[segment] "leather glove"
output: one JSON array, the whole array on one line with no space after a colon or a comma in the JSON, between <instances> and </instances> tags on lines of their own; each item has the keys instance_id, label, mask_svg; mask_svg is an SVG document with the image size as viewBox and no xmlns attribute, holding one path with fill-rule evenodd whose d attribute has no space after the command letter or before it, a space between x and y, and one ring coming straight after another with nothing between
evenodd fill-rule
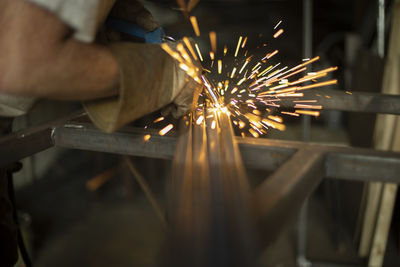
<instances>
[{"instance_id":1,"label":"leather glove","mask_svg":"<svg viewBox=\"0 0 400 267\"><path fill-rule=\"evenodd\" d=\"M201 86L190 77L179 67L179 63L166 53L159 45L153 44L142 44L126 42L120 42L109 45L116 58L119 66L120 84L120 91L119 96L85 102L84 106L89 116L96 125L101 129L107 132L111 132L128 123L136 119L161 108L171 103L175 103L176 107L172 108L173 115L177 116L182 115L188 112L192 106L193 95L196 90L200 90ZM196 68L197 73L200 74L200 68Z\"/></svg>"},{"instance_id":2,"label":"leather glove","mask_svg":"<svg viewBox=\"0 0 400 267\"><path fill-rule=\"evenodd\" d=\"M125 36L117 32L110 30L102 33L101 39L107 42L119 65L120 91L118 96L84 102L84 107L94 124L101 129L107 132L111 132L128 123L147 114L164 107L163 114L171 113L176 118L188 113L192 106L193 96L199 94L194 92L201 89L200 85L191 78L179 67L179 63L174 60L158 45L121 42ZM145 9L140 2L128 0L119 0L111 11L110 16L136 23L148 31L153 30L159 26L149 11ZM200 72L201 66L199 65L196 71Z\"/></svg>"}]
</instances>

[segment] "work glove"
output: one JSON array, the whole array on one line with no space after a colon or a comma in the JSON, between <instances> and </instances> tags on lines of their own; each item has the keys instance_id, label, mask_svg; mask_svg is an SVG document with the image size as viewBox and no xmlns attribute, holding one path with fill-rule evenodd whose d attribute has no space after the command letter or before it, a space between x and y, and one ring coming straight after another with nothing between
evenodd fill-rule
<instances>
[{"instance_id":1,"label":"work glove","mask_svg":"<svg viewBox=\"0 0 400 267\"><path fill-rule=\"evenodd\" d=\"M201 90L201 85L196 82L179 67L179 63L169 55L158 44L144 44L120 41L124 36L113 31L106 31L106 37L108 44L118 63L119 69L119 95L114 97L92 100L84 103L84 108L95 125L106 132L111 132L134 120L164 107L163 114L171 113L177 118L189 112L193 104L193 96L198 94L197 90ZM139 2L123 0L118 2L109 15L133 22L150 31L155 29L158 25L148 11ZM198 65L195 69L196 75L200 75L201 67L198 63L193 62ZM127 4L136 3L134 8ZM137 17L130 16L131 13L137 15ZM170 46L176 46L176 42Z\"/></svg>"},{"instance_id":2,"label":"work glove","mask_svg":"<svg viewBox=\"0 0 400 267\"><path fill-rule=\"evenodd\" d=\"M126 42L118 42L110 45L111 50L116 57L119 67L120 88L119 95L114 97L89 101L83 104L89 116L96 125L101 129L107 132L111 132L132 121L166 106L171 103L175 105L167 107L176 118L186 113L191 109L193 96L196 90L200 90L201 86L190 77L179 67L179 63L170 56L157 44L142 44ZM198 76L201 68L197 68Z\"/></svg>"}]
</instances>

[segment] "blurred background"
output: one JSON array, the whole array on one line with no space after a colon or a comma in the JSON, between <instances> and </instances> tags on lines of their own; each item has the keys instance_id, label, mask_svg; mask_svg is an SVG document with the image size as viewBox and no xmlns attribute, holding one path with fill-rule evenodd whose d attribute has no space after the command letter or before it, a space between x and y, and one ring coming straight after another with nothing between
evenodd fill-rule
<instances>
[{"instance_id":1,"label":"blurred background","mask_svg":"<svg viewBox=\"0 0 400 267\"><path fill-rule=\"evenodd\" d=\"M52 148L24 160L22 170L14 175L18 209L23 230L31 256L36 266L157 266L166 231L164 226L121 157L117 155L95 152ZM203 35L195 39L204 52L209 51L208 31L216 31L219 45L234 49L240 35L247 36L249 53L257 53L257 47L265 43L281 51L276 61L290 66L300 64L303 58L319 55L322 59L312 68L319 69L337 65L339 70L330 75L339 81L337 86L332 86L328 89L354 92L358 91L380 93L390 39L395 1L391 0L328 0L322 1L302 0L201 0L192 13L198 20ZM307 203L308 211L288 224L275 242L268 247L259 258L260 266L324 266L370 266L371 242L376 227L374 219L367 221L368 203L372 196L373 187L366 183L325 179ZM374 137L376 114L324 110L318 118L294 118L285 121L286 131L270 131L265 138L313 142L333 145L375 148ZM171 161L147 158L131 157L138 171L146 180L163 210L166 205L166 184L171 175ZM184 36L194 36L193 30L177 8L171 3L144 1L168 35L178 39ZM78 108L79 104L71 104L42 101L32 112L14 122L14 131L53 120ZM383 266L400 266L400 238L398 200L394 197L393 202L395 206L386 248L381 251L384 261ZM248 170L248 178L255 181L266 178L268 174L254 170ZM143 128L160 115L156 113L132 124ZM280 38L273 40L274 27L280 20L285 32ZM384 2L383 17L381 12L380 33L378 29L379 5ZM318 89L321 95L330 97L323 89ZM58 112L53 111L56 104Z\"/></svg>"}]
</instances>

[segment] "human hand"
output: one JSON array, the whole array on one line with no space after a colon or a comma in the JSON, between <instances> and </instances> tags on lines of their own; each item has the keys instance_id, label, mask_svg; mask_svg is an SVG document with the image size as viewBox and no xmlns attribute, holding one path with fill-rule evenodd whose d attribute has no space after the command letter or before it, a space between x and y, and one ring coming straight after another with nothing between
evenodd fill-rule
<instances>
[{"instance_id":1,"label":"human hand","mask_svg":"<svg viewBox=\"0 0 400 267\"><path fill-rule=\"evenodd\" d=\"M185 63L188 67L190 69L190 73L184 70L179 66L181 64L177 60L173 59L175 71L176 71L173 87L172 89L174 98L170 101L173 102L170 104L161 111L164 116L170 114L175 118L178 118L188 113L196 103L202 87L200 76L202 71L202 67L199 61L191 56L191 60ZM180 45L184 48L182 41L178 41L174 43L169 43L169 47L171 47L174 51ZM190 39L185 40L188 41L194 46L194 41Z\"/></svg>"}]
</instances>

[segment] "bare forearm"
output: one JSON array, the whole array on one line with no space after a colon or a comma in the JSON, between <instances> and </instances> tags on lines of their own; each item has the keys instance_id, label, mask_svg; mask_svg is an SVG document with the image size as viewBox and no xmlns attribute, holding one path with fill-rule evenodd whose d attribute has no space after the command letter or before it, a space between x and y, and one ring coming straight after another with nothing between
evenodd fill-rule
<instances>
[{"instance_id":1,"label":"bare forearm","mask_svg":"<svg viewBox=\"0 0 400 267\"><path fill-rule=\"evenodd\" d=\"M39 7L21 0L2 0L0 6L0 92L18 95L67 100L83 100L109 96L117 93L118 69L117 62L107 47L95 44L86 44L70 38L70 29L51 13Z\"/></svg>"},{"instance_id":2,"label":"bare forearm","mask_svg":"<svg viewBox=\"0 0 400 267\"><path fill-rule=\"evenodd\" d=\"M69 40L61 45L54 56L46 62L43 63L31 78L29 91L33 96L65 100L84 100L115 95L118 91L118 68L116 60L107 47L99 45L89 44L82 43L74 40Z\"/></svg>"}]
</instances>

